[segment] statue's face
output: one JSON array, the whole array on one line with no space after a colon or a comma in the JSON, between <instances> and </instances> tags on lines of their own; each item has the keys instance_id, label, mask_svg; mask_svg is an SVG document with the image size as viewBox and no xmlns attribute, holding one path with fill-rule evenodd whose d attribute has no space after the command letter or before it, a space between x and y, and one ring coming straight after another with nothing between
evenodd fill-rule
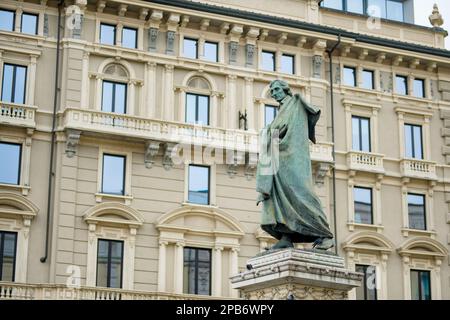
<instances>
[{"instance_id":1,"label":"statue's face","mask_svg":"<svg viewBox=\"0 0 450 320\"><path fill-rule=\"evenodd\" d=\"M270 88L270 92L272 97L273 98L279 102L285 98L286 97L286 93L285 92L280 85L281 84L276 83L275 85Z\"/></svg>"}]
</instances>

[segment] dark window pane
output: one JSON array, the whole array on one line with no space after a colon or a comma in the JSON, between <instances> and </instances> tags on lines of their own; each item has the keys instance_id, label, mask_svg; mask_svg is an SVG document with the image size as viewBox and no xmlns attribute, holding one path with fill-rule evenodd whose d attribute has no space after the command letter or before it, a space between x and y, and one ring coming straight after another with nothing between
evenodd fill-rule
<instances>
[{"instance_id":1,"label":"dark window pane","mask_svg":"<svg viewBox=\"0 0 450 320\"><path fill-rule=\"evenodd\" d=\"M343 10L343 4L342 0L324 0L323 2L323 6L329 8L340 10Z\"/></svg>"},{"instance_id":2,"label":"dark window pane","mask_svg":"<svg viewBox=\"0 0 450 320\"><path fill-rule=\"evenodd\" d=\"M137 30L132 28L125 28L125 26L122 30L122 47L129 48L137 48Z\"/></svg>"},{"instance_id":3,"label":"dark window pane","mask_svg":"<svg viewBox=\"0 0 450 320\"><path fill-rule=\"evenodd\" d=\"M352 149L358 151L369 152L371 151L370 142L370 119L361 117L353 116L352 119Z\"/></svg>"},{"instance_id":4,"label":"dark window pane","mask_svg":"<svg viewBox=\"0 0 450 320\"><path fill-rule=\"evenodd\" d=\"M124 195L125 164L126 156L105 155L103 157L103 167L102 188L102 192L111 194Z\"/></svg>"},{"instance_id":5,"label":"dark window pane","mask_svg":"<svg viewBox=\"0 0 450 320\"><path fill-rule=\"evenodd\" d=\"M408 94L407 81L407 77L403 76L396 76L396 93L399 94L406 95Z\"/></svg>"},{"instance_id":6,"label":"dark window pane","mask_svg":"<svg viewBox=\"0 0 450 320\"><path fill-rule=\"evenodd\" d=\"M9 232L0 232L0 281L14 281L15 271L16 254L17 240L17 233Z\"/></svg>"},{"instance_id":7,"label":"dark window pane","mask_svg":"<svg viewBox=\"0 0 450 320\"><path fill-rule=\"evenodd\" d=\"M411 300L431 300L431 285L430 272L421 270L410 270L411 286Z\"/></svg>"},{"instance_id":8,"label":"dark window pane","mask_svg":"<svg viewBox=\"0 0 450 320\"><path fill-rule=\"evenodd\" d=\"M184 293L206 295L210 295L211 281L211 250L205 249L188 248L184 248L184 268L183 272L184 284Z\"/></svg>"},{"instance_id":9,"label":"dark window pane","mask_svg":"<svg viewBox=\"0 0 450 320\"><path fill-rule=\"evenodd\" d=\"M428 271L422 271L420 275L420 281L422 297L421 301L422 300L431 300L431 289L430 272Z\"/></svg>"},{"instance_id":10,"label":"dark window pane","mask_svg":"<svg viewBox=\"0 0 450 320\"><path fill-rule=\"evenodd\" d=\"M356 223L367 224L372 224L372 190L367 188L354 187L354 199L355 221Z\"/></svg>"},{"instance_id":11,"label":"dark window pane","mask_svg":"<svg viewBox=\"0 0 450 320\"><path fill-rule=\"evenodd\" d=\"M386 0L368 0L367 14L374 17L385 18L386 18Z\"/></svg>"},{"instance_id":12,"label":"dark window pane","mask_svg":"<svg viewBox=\"0 0 450 320\"><path fill-rule=\"evenodd\" d=\"M423 155L422 134L422 127L419 125L415 125L405 124L405 157L408 158L423 159Z\"/></svg>"},{"instance_id":13,"label":"dark window pane","mask_svg":"<svg viewBox=\"0 0 450 320\"><path fill-rule=\"evenodd\" d=\"M205 42L204 47L204 59L209 61L216 62L218 61L218 44L213 42Z\"/></svg>"},{"instance_id":14,"label":"dark window pane","mask_svg":"<svg viewBox=\"0 0 450 320\"><path fill-rule=\"evenodd\" d=\"M26 73L27 68L22 66L8 64L4 64L3 70L2 93L2 101L20 104L25 104Z\"/></svg>"},{"instance_id":15,"label":"dark window pane","mask_svg":"<svg viewBox=\"0 0 450 320\"><path fill-rule=\"evenodd\" d=\"M123 243L121 242L113 241L115 242L110 242L111 250L111 256L110 279L110 283L109 287L118 288L122 287L121 286L122 266L122 253Z\"/></svg>"},{"instance_id":16,"label":"dark window pane","mask_svg":"<svg viewBox=\"0 0 450 320\"><path fill-rule=\"evenodd\" d=\"M20 185L21 153L21 145L17 144L4 143L0 143L0 183Z\"/></svg>"},{"instance_id":17,"label":"dark window pane","mask_svg":"<svg viewBox=\"0 0 450 320\"><path fill-rule=\"evenodd\" d=\"M105 240L99 239L98 242L97 265L97 286L105 287L118 288L122 288L123 258L123 241Z\"/></svg>"},{"instance_id":18,"label":"dark window pane","mask_svg":"<svg viewBox=\"0 0 450 320\"><path fill-rule=\"evenodd\" d=\"M188 201L192 203L202 204L209 205L209 167L190 165L189 168L189 184Z\"/></svg>"},{"instance_id":19,"label":"dark window pane","mask_svg":"<svg viewBox=\"0 0 450 320\"><path fill-rule=\"evenodd\" d=\"M294 74L294 57L293 55L289 55L283 54L281 57L281 72L289 74Z\"/></svg>"},{"instance_id":20,"label":"dark window pane","mask_svg":"<svg viewBox=\"0 0 450 320\"><path fill-rule=\"evenodd\" d=\"M183 43L183 56L188 58L197 59L198 55L198 41L194 39L192 39L184 38Z\"/></svg>"},{"instance_id":21,"label":"dark window pane","mask_svg":"<svg viewBox=\"0 0 450 320\"><path fill-rule=\"evenodd\" d=\"M22 33L33 34L37 34L38 15L32 14L23 13L22 16L21 27L21 31Z\"/></svg>"},{"instance_id":22,"label":"dark window pane","mask_svg":"<svg viewBox=\"0 0 450 320\"><path fill-rule=\"evenodd\" d=\"M109 241L99 240L98 243L97 267L97 286L103 287L107 287L108 279L108 269Z\"/></svg>"},{"instance_id":23,"label":"dark window pane","mask_svg":"<svg viewBox=\"0 0 450 320\"><path fill-rule=\"evenodd\" d=\"M103 81L102 104L102 111L107 112L112 112L126 114L126 92L127 88L126 84L107 81Z\"/></svg>"},{"instance_id":24,"label":"dark window pane","mask_svg":"<svg viewBox=\"0 0 450 320\"><path fill-rule=\"evenodd\" d=\"M364 14L364 1L362 0L346 0L347 7L347 11L360 14Z\"/></svg>"},{"instance_id":25,"label":"dark window pane","mask_svg":"<svg viewBox=\"0 0 450 320\"><path fill-rule=\"evenodd\" d=\"M394 1L388 0L386 4L387 12L387 18L393 20L400 21L404 21L403 3L399 1Z\"/></svg>"},{"instance_id":26,"label":"dark window pane","mask_svg":"<svg viewBox=\"0 0 450 320\"><path fill-rule=\"evenodd\" d=\"M376 279L376 269L374 266L362 265L355 265L355 271L364 274L363 282L360 287L357 287L356 292L356 300L377 300Z\"/></svg>"},{"instance_id":27,"label":"dark window pane","mask_svg":"<svg viewBox=\"0 0 450 320\"><path fill-rule=\"evenodd\" d=\"M422 98L426 97L425 96L425 83L423 79L415 79L413 83L414 87L414 96Z\"/></svg>"},{"instance_id":28,"label":"dark window pane","mask_svg":"<svg viewBox=\"0 0 450 320\"><path fill-rule=\"evenodd\" d=\"M408 210L409 224L409 228L412 229L426 230L426 222L425 199L425 195L408 194Z\"/></svg>"},{"instance_id":29,"label":"dark window pane","mask_svg":"<svg viewBox=\"0 0 450 320\"><path fill-rule=\"evenodd\" d=\"M186 110L185 121L188 123L193 123L203 125L209 125L209 96L199 95L187 93L186 96Z\"/></svg>"},{"instance_id":30,"label":"dark window pane","mask_svg":"<svg viewBox=\"0 0 450 320\"><path fill-rule=\"evenodd\" d=\"M344 67L344 85L351 86L356 86L356 69L351 67Z\"/></svg>"},{"instance_id":31,"label":"dark window pane","mask_svg":"<svg viewBox=\"0 0 450 320\"><path fill-rule=\"evenodd\" d=\"M261 62L262 69L269 71L275 71L275 53L272 52L262 51L262 64Z\"/></svg>"},{"instance_id":32,"label":"dark window pane","mask_svg":"<svg viewBox=\"0 0 450 320\"><path fill-rule=\"evenodd\" d=\"M101 23L100 30L100 43L105 44L111 45L115 45L115 39L116 27L112 25L102 24Z\"/></svg>"},{"instance_id":33,"label":"dark window pane","mask_svg":"<svg viewBox=\"0 0 450 320\"><path fill-rule=\"evenodd\" d=\"M366 89L374 89L374 72L369 70L363 70L362 73L362 87Z\"/></svg>"},{"instance_id":34,"label":"dark window pane","mask_svg":"<svg viewBox=\"0 0 450 320\"><path fill-rule=\"evenodd\" d=\"M275 118L277 114L278 109L276 106L266 105L265 106L265 126L269 125Z\"/></svg>"},{"instance_id":35,"label":"dark window pane","mask_svg":"<svg viewBox=\"0 0 450 320\"><path fill-rule=\"evenodd\" d=\"M15 12L11 11L4 10L0 10L0 30L9 31L14 31Z\"/></svg>"}]
</instances>

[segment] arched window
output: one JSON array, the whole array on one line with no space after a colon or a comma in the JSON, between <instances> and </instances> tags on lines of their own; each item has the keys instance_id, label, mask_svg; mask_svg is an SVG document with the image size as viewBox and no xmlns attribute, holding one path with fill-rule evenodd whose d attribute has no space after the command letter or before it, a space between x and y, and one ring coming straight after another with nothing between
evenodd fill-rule
<instances>
[{"instance_id":1,"label":"arched window","mask_svg":"<svg viewBox=\"0 0 450 320\"><path fill-rule=\"evenodd\" d=\"M109 112L120 113L124 114L127 113L127 93L129 77L127 70L122 66L118 64L113 63L106 66L104 70L104 76L102 84L102 91L101 110L105 112Z\"/></svg>"},{"instance_id":2,"label":"arched window","mask_svg":"<svg viewBox=\"0 0 450 320\"><path fill-rule=\"evenodd\" d=\"M185 118L185 122L190 123L204 125L210 125L210 91L211 91L209 83L204 79L200 77L192 77L187 84L188 90L186 93Z\"/></svg>"}]
</instances>

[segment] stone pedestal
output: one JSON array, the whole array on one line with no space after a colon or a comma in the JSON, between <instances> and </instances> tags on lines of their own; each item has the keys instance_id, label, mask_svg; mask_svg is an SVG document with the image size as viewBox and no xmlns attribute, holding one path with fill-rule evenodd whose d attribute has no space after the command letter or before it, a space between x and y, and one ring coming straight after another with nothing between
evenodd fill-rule
<instances>
[{"instance_id":1,"label":"stone pedestal","mask_svg":"<svg viewBox=\"0 0 450 320\"><path fill-rule=\"evenodd\" d=\"M242 298L247 299L282 300L286 299L327 300L344 300L348 298L348 291L361 285L363 274L354 272L345 268L344 259L331 253L320 251L292 249L283 249L274 251L267 251L249 260L247 264L247 271L231 277L231 285L233 289L239 289Z\"/></svg>"}]
</instances>

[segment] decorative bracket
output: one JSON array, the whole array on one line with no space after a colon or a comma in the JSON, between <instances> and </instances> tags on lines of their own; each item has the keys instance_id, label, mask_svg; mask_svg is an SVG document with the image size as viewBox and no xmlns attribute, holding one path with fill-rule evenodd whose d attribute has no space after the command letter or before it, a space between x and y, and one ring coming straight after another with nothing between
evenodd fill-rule
<instances>
[{"instance_id":1,"label":"decorative bracket","mask_svg":"<svg viewBox=\"0 0 450 320\"><path fill-rule=\"evenodd\" d=\"M324 184L325 177L328 173L331 167L331 164L329 163L324 162L320 162L316 164L315 169L315 184L320 187L322 187Z\"/></svg>"},{"instance_id":2,"label":"decorative bracket","mask_svg":"<svg viewBox=\"0 0 450 320\"><path fill-rule=\"evenodd\" d=\"M255 175L255 171L257 166L258 158L258 157L257 153L248 153L247 156L247 162L245 168L245 175L247 179L247 180L251 180Z\"/></svg>"},{"instance_id":3,"label":"decorative bracket","mask_svg":"<svg viewBox=\"0 0 450 320\"><path fill-rule=\"evenodd\" d=\"M81 133L82 132L78 130L74 130L68 129L66 135L67 135L66 140L66 148L65 152L67 156L67 157L72 158L76 153L76 149L79 143Z\"/></svg>"},{"instance_id":4,"label":"decorative bracket","mask_svg":"<svg viewBox=\"0 0 450 320\"><path fill-rule=\"evenodd\" d=\"M228 167L227 172L230 178L233 178L237 173L238 166L239 164L243 164L245 163L245 159L244 158L245 154L241 151L233 151L232 155L232 159L227 159Z\"/></svg>"},{"instance_id":5,"label":"decorative bracket","mask_svg":"<svg viewBox=\"0 0 450 320\"><path fill-rule=\"evenodd\" d=\"M153 167L154 162L154 158L157 154L159 150L160 142L159 142L151 140L147 142L146 141L145 150L145 154L144 159L145 167L149 169Z\"/></svg>"},{"instance_id":6,"label":"decorative bracket","mask_svg":"<svg viewBox=\"0 0 450 320\"><path fill-rule=\"evenodd\" d=\"M175 143L165 143L164 146L164 150L163 161L162 163L165 170L169 170L173 167L172 152L177 144Z\"/></svg>"}]
</instances>

